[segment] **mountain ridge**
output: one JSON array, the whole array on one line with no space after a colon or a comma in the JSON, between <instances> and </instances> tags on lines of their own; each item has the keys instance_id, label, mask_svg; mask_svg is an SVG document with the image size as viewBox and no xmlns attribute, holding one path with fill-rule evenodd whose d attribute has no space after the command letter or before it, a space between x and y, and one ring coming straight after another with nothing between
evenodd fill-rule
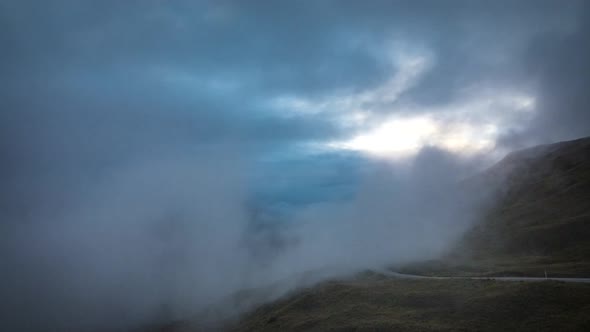
<instances>
[{"instance_id":1,"label":"mountain ridge","mask_svg":"<svg viewBox=\"0 0 590 332\"><path fill-rule=\"evenodd\" d=\"M399 272L429 275L506 276L526 276L539 277L547 273L555 277L590 277L590 196L590 136L579 139L542 145L512 152L491 167L467 180L464 188L467 192L484 191L485 203L479 207L479 217L450 250L437 259L409 264L396 268Z\"/></svg>"}]
</instances>

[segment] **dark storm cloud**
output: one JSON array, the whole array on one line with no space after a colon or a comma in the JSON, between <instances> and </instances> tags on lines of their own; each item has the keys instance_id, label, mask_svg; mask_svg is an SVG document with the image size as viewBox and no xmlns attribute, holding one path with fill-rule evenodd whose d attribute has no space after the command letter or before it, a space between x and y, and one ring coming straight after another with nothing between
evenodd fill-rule
<instances>
[{"instance_id":1,"label":"dark storm cloud","mask_svg":"<svg viewBox=\"0 0 590 332\"><path fill-rule=\"evenodd\" d=\"M422 35L420 40L433 49L435 56L435 65L405 97L410 102L423 103L427 105L438 105L448 103L460 97L461 91L478 85L505 86L530 84L526 79L523 66L523 58L529 45L540 33L544 33L548 30L559 32L563 29L564 22L575 16L576 4L572 1L565 5L556 1L448 1L439 3L440 10L433 10L433 16L418 11L413 15L420 18L413 28L413 35Z\"/></svg>"},{"instance_id":2,"label":"dark storm cloud","mask_svg":"<svg viewBox=\"0 0 590 332\"><path fill-rule=\"evenodd\" d=\"M494 2L460 1L431 2L375 1L365 5L354 1L334 2L330 1L288 2L261 1L253 3L204 1L196 3L187 1L99 2L58 1L49 3L22 2L4 3L2 13L3 30L0 39L6 45L2 65L9 74L2 82L9 87L19 83L18 92L32 85L50 86L62 84L54 76L83 76L88 80L97 75L101 78L91 86L94 90L112 89L122 80L126 88L151 80L159 82L162 78L148 76L145 72L168 72L171 77L185 75L201 82L215 81L219 84L233 84L239 91L220 91L217 100L221 99L252 103L279 95L322 95L337 90L351 91L366 89L379 83L396 72L389 60L390 54L384 50L392 41L420 45L434 54L434 64L417 85L402 95L405 102L423 104L444 104L453 101L465 89L479 84L529 86L529 73L522 70L527 62L526 49L542 34L564 35L563 26L574 25L581 2L531 1L502 1ZM260 119L252 114L269 110L236 111L236 107L221 105L215 111L199 108L199 112L231 111L242 114L239 121ZM545 41L545 51L560 43L553 37L554 43ZM183 104L188 96L179 93L173 97Z\"/></svg>"},{"instance_id":3,"label":"dark storm cloud","mask_svg":"<svg viewBox=\"0 0 590 332\"><path fill-rule=\"evenodd\" d=\"M250 85L262 85L265 89L314 90L331 87L337 82L367 80L378 75L379 71L371 56L356 44L346 45L351 36L331 27L330 22L322 22L320 14L307 6L285 4L272 6L263 4L248 6L230 2L178 2L168 5L158 1L141 2L99 2L91 6L75 2L58 2L39 4L4 6L5 38L11 47L6 57L18 64L32 65L40 70L57 71L75 68L109 69L115 67L137 67L144 70L154 66L171 66L201 77L215 76L235 80L244 80ZM22 22L27 22L27 27L22 30Z\"/></svg>"},{"instance_id":4,"label":"dark storm cloud","mask_svg":"<svg viewBox=\"0 0 590 332\"><path fill-rule=\"evenodd\" d=\"M590 5L586 1L573 19L577 25L570 33L562 35L549 32L540 35L531 43L526 59L531 75L538 80L539 116L533 126L521 136L530 135L549 142L559 140L572 139L590 135L590 73Z\"/></svg>"}]
</instances>

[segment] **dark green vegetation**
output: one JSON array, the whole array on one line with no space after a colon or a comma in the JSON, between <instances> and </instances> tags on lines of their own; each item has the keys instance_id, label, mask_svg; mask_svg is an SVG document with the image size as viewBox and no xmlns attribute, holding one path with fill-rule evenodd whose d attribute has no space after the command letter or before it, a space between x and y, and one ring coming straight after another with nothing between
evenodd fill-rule
<instances>
[{"instance_id":1,"label":"dark green vegetation","mask_svg":"<svg viewBox=\"0 0 590 332\"><path fill-rule=\"evenodd\" d=\"M232 331L590 331L590 284L568 284L556 282L509 282L478 280L412 280L380 279L375 277L361 280L330 282L302 291L296 295L259 308L245 317Z\"/></svg>"}]
</instances>

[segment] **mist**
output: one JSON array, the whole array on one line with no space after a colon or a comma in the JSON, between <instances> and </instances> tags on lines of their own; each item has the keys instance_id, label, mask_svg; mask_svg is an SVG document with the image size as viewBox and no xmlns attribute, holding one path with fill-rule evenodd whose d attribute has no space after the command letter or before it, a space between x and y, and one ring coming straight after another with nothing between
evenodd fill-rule
<instances>
[{"instance_id":1,"label":"mist","mask_svg":"<svg viewBox=\"0 0 590 332\"><path fill-rule=\"evenodd\" d=\"M33 185L24 194L38 197L29 203L27 213L5 217L2 235L3 254L2 311L4 328L35 331L54 330L122 330L182 319L197 319L196 324L212 327L235 319L243 312L295 290L329 278L348 277L368 269L436 257L446 251L473 220L480 202L459 187L465 165L441 151L425 150L411 163L375 161L369 163L360 179L359 190L351 199L313 204L295 209L285 221L274 219L275 224L256 225L259 220L253 217L246 173L252 162L238 152L236 146L225 145L195 151L169 152L135 158L115 167L109 166L80 186L71 184L73 175L60 174L60 179L46 173L51 189ZM252 297L238 302L231 300L241 292L255 290ZM109 151L109 146L98 146L103 151Z\"/></svg>"},{"instance_id":2,"label":"mist","mask_svg":"<svg viewBox=\"0 0 590 332\"><path fill-rule=\"evenodd\" d=\"M286 181L286 192L293 190L289 180L295 172L285 167L267 173L259 160L268 151L250 143L233 139L200 142L184 132L184 121L194 121L192 116L177 110L155 110L148 112L123 108L115 101L108 101L110 109L74 109L86 104L66 95L41 105L24 100L25 112L4 112L3 131L10 139L4 152L12 163L4 164L2 243L2 328L17 330L122 330L182 319L196 319L202 326L218 326L259 305L295 290L333 277L348 277L363 270L442 255L463 232L477 211L474 197L458 187L463 179L483 164L476 158L459 158L438 148L424 148L416 157L397 161L368 157L333 181L355 183L354 193L335 199L315 199L311 203L290 205L287 212L262 217L254 211L271 211L272 202L257 199L255 194L260 182ZM236 302L234 298L242 292L255 290L252 297ZM312 181L302 187L304 197L318 186ZM331 162L321 166L329 168L328 174L336 173ZM346 157L338 157L336 165L347 164ZM254 169L263 176L252 176ZM319 171L322 182L326 172ZM304 180L310 171L303 171Z\"/></svg>"},{"instance_id":3,"label":"mist","mask_svg":"<svg viewBox=\"0 0 590 332\"><path fill-rule=\"evenodd\" d=\"M586 1L501 1L492 3L454 0L445 2L373 1L369 5L356 1L251 2L229 1L62 1L39 3L31 1L1 1L0 6L0 185L0 329L24 331L82 331L125 330L185 319L209 328L222 326L259 305L327 279L350 277L362 271L438 257L448 252L493 200L494 188L465 185L467 180L514 149L590 134L586 88L587 72L588 11Z\"/></svg>"}]
</instances>

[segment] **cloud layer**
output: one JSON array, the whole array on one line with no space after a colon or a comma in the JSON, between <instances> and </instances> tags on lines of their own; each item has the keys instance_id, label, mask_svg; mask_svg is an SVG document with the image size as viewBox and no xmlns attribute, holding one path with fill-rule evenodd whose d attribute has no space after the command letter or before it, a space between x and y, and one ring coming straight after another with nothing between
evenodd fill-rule
<instances>
[{"instance_id":1,"label":"cloud layer","mask_svg":"<svg viewBox=\"0 0 590 332\"><path fill-rule=\"evenodd\" d=\"M309 271L329 268L348 271L431 256L443 251L475 217L474 203L458 192L456 183L510 149L590 134L588 88L590 12L586 1L369 1L99 1L60 1L3 1L0 5L0 172L0 270L8 272L0 283L2 324L13 330L124 328L152 320L185 317L246 288L267 287Z\"/></svg>"}]
</instances>

